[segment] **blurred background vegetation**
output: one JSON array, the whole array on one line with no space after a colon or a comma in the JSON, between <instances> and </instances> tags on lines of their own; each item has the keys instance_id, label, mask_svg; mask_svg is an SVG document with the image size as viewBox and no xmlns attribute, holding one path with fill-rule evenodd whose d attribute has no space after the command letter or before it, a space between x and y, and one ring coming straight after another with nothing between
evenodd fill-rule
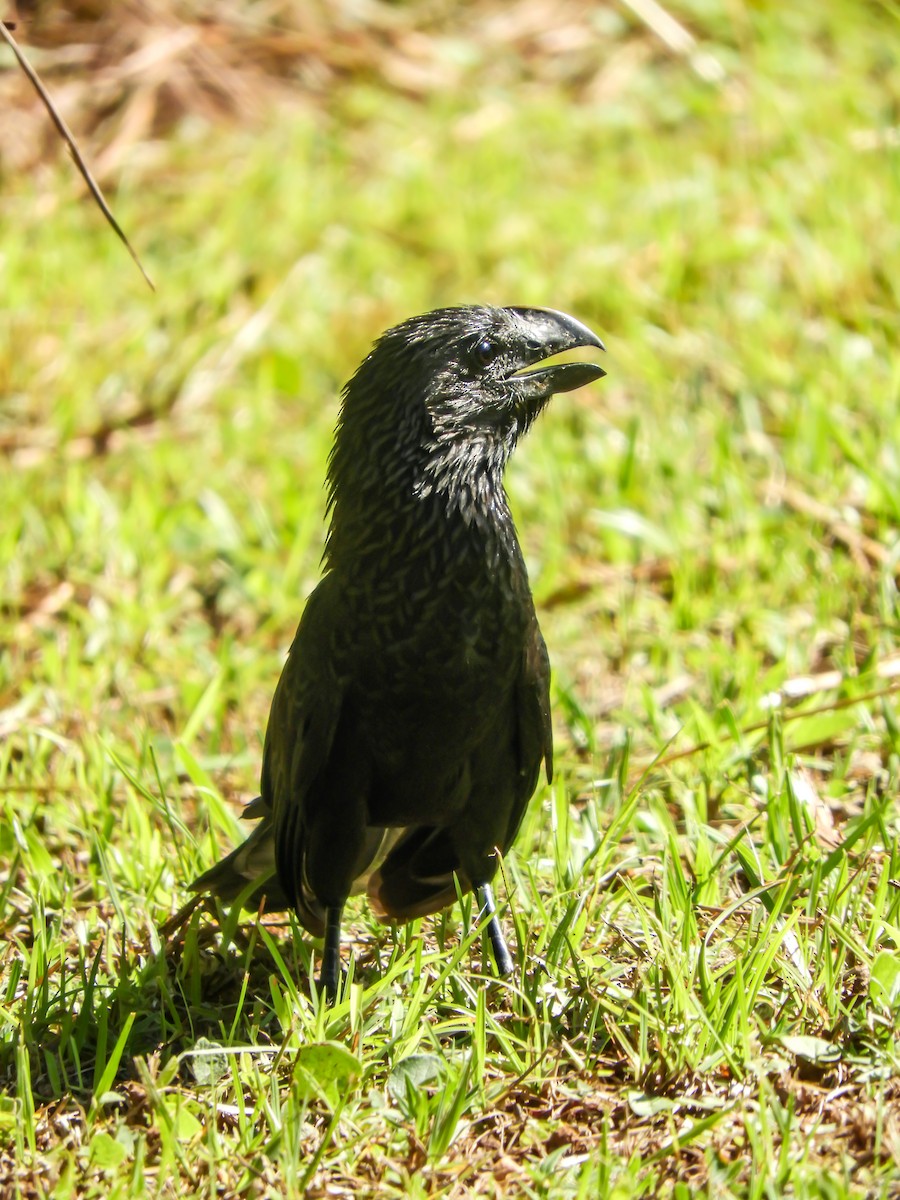
<instances>
[{"instance_id":1,"label":"blurred background vegetation","mask_svg":"<svg viewBox=\"0 0 900 1200\"><path fill-rule=\"evenodd\" d=\"M896 1029L899 1000L896 698L900 500L898 322L900 267L900 24L892 3L775 4L765 0L436 2L19 3L16 35L70 125L158 289L152 294L101 219L11 54L0 55L0 875L7 943L2 964L4 1187L90 1194L249 1194L376 1188L427 1195L514 1187L541 1195L642 1195L691 1186L714 1194L889 1195L900 1159ZM466 942L450 975L441 966L458 944L458 914L391 934L358 908L352 933L361 989L327 1019L308 999L309 943L265 922L216 938L204 916L167 941L158 930L184 899L184 882L240 833L234 815L255 792L267 704L322 552L325 466L341 386L380 330L418 310L469 301L553 305L598 328L610 349L602 387L556 399L516 458L508 480L554 669L557 781L537 797L507 871L525 982L485 1003ZM212 1082L186 1069L200 1037L230 1046L350 1047L306 1073L249 1057ZM402 1064L427 1059L411 1100Z\"/></svg>"}]
</instances>

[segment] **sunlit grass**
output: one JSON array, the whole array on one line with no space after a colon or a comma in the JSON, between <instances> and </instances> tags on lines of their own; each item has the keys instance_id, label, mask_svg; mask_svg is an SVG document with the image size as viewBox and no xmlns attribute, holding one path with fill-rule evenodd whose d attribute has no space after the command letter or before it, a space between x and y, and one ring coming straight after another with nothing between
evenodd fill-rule
<instances>
[{"instance_id":1,"label":"sunlit grass","mask_svg":"<svg viewBox=\"0 0 900 1200\"><path fill-rule=\"evenodd\" d=\"M185 127L152 161L127 167L114 206L160 289L151 296L62 165L41 180L4 179L0 343L0 883L6 939L0 975L1 1172L11 1195L37 1180L53 1196L382 1194L584 1196L888 1196L897 1176L900 867L895 649L898 619L900 175L889 137L899 104L896 21L886 7L691 7L691 20L727 70L721 87L701 82L685 62L642 50L593 99L526 85L416 103L367 85L338 92L330 113L282 110L257 129ZM492 979L470 898L440 917L392 930L351 902L342 999L329 1009L316 990L317 950L289 916L196 911L179 931L165 928L193 877L239 836L238 805L255 794L268 702L322 550L325 466L340 386L382 328L419 309L468 300L547 304L573 312L604 334L609 375L599 388L556 399L515 459L508 479L554 669L556 778L537 795L497 887L520 967L509 982Z\"/></svg>"}]
</instances>

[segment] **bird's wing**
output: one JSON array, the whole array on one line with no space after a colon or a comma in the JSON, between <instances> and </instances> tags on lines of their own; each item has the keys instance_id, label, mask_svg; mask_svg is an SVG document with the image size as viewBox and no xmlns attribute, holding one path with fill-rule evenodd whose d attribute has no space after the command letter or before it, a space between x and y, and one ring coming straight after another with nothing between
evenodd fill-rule
<instances>
[{"instance_id":1,"label":"bird's wing","mask_svg":"<svg viewBox=\"0 0 900 1200\"><path fill-rule=\"evenodd\" d=\"M322 768L329 754L338 722L345 683L331 651L336 606L329 594L331 577L326 577L309 598L273 697L265 740L262 774L262 803L280 820L279 808L287 798L300 799L307 793L312 780Z\"/></svg>"},{"instance_id":2,"label":"bird's wing","mask_svg":"<svg viewBox=\"0 0 900 1200\"><path fill-rule=\"evenodd\" d=\"M331 649L341 596L327 574L308 600L273 699L265 738L260 795L247 805L242 816L260 821L247 840L190 885L197 891L210 891L229 902L244 896L247 904L256 905L264 895L269 911L296 905L307 926L319 924L317 914L300 911L303 904L302 872L305 807L313 781L322 773L332 746L341 711L343 684ZM251 894L248 890L252 882L259 886Z\"/></svg>"},{"instance_id":3,"label":"bird's wing","mask_svg":"<svg viewBox=\"0 0 900 1200\"><path fill-rule=\"evenodd\" d=\"M552 781L553 769L553 742L550 697L550 665L548 651L535 617L525 647L522 669L517 688L519 716L520 770L529 776L529 797L536 784L540 762L544 763L548 783Z\"/></svg>"},{"instance_id":4,"label":"bird's wing","mask_svg":"<svg viewBox=\"0 0 900 1200\"><path fill-rule=\"evenodd\" d=\"M371 751L353 697L353 678L365 656L366 623L353 606L353 592L337 574L327 574L309 599L273 699L265 741L261 789L263 803L271 810L278 882L309 932L322 937L326 908L342 906L381 851L386 831L368 824L368 803L372 774Z\"/></svg>"},{"instance_id":5,"label":"bird's wing","mask_svg":"<svg viewBox=\"0 0 900 1200\"><path fill-rule=\"evenodd\" d=\"M310 797L315 784L325 771L340 719L346 682L334 652L335 631L340 622L340 597L332 576L326 576L309 598L273 698L265 739L261 783L261 800L272 816L277 869L280 885L308 927L320 924L321 916L303 884L304 848L309 818Z\"/></svg>"},{"instance_id":6,"label":"bird's wing","mask_svg":"<svg viewBox=\"0 0 900 1200\"><path fill-rule=\"evenodd\" d=\"M515 698L517 713L517 748L518 783L515 792L515 801L512 806L505 844L501 849L506 849L514 840L529 800L534 792L542 762L549 782L553 779L553 745L549 687L550 667L548 652L535 616L525 643L521 668L516 687Z\"/></svg>"}]
</instances>

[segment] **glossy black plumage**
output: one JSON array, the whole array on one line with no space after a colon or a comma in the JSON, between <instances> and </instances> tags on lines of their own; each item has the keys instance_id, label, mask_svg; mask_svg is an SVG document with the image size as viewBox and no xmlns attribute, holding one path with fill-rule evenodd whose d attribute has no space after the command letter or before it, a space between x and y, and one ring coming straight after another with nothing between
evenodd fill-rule
<instances>
[{"instance_id":1,"label":"glossy black plumage","mask_svg":"<svg viewBox=\"0 0 900 1200\"><path fill-rule=\"evenodd\" d=\"M340 916L347 896L364 889L381 920L407 920L449 906L461 890L478 889L483 906L493 913L490 885L500 854L511 846L543 763L549 779L552 765L548 659L502 481L510 452L552 394L586 384L604 374L595 364L573 363L527 369L566 349L603 345L585 326L553 310L461 307L418 316L383 334L345 389L328 475L330 518L323 579L309 599L272 703L265 744L260 797L246 815L263 818L249 840L192 885L233 900L257 880L270 908L292 905L309 932L327 938L322 978L331 993L337 987ZM495 918L489 929L500 971L510 970L511 962Z\"/></svg>"}]
</instances>

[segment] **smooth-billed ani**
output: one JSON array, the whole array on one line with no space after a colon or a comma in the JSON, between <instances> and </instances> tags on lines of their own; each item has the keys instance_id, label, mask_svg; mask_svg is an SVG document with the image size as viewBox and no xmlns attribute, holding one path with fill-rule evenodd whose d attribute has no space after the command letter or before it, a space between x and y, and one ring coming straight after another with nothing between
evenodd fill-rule
<instances>
[{"instance_id":1,"label":"smooth-billed ani","mask_svg":"<svg viewBox=\"0 0 900 1200\"><path fill-rule=\"evenodd\" d=\"M472 888L482 904L498 970L507 974L513 967L494 908L491 884L499 857L511 846L543 764L549 780L552 767L549 664L503 482L504 468L514 447L553 394L582 386L605 374L598 365L573 362L541 366L545 359L576 347L604 347L599 338L580 322L555 310L472 306L437 310L406 321L382 335L346 386L328 471L330 524L322 580L309 598L275 693L265 740L260 796L244 813L262 820L245 842L192 885L234 901L255 880L270 909L293 906L306 930L325 939L322 980L332 997L338 988L340 920L347 897L363 889L380 920L407 920L438 911Z\"/></svg>"}]
</instances>

